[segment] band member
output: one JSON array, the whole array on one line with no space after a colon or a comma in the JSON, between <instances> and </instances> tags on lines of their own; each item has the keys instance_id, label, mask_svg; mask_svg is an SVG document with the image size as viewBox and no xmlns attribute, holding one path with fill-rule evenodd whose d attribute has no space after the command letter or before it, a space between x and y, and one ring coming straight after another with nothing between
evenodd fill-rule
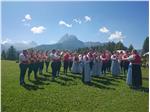
<instances>
[{"instance_id":1,"label":"band member","mask_svg":"<svg viewBox=\"0 0 150 112\"><path fill-rule=\"evenodd\" d=\"M37 75L39 68L40 60L39 51L36 51L34 55L34 74L37 80Z\"/></svg>"},{"instance_id":2,"label":"band member","mask_svg":"<svg viewBox=\"0 0 150 112\"><path fill-rule=\"evenodd\" d=\"M102 74L104 74L105 76L106 72L107 63L107 59L105 51L103 51L102 55L100 57L102 61Z\"/></svg>"},{"instance_id":3,"label":"band member","mask_svg":"<svg viewBox=\"0 0 150 112\"><path fill-rule=\"evenodd\" d=\"M58 60L57 56L56 51L57 50L53 49L49 56L49 58L50 58L52 62L51 61L52 74L52 80L54 80L56 76L57 68L57 58Z\"/></svg>"},{"instance_id":4,"label":"band member","mask_svg":"<svg viewBox=\"0 0 150 112\"><path fill-rule=\"evenodd\" d=\"M128 60L123 60L127 58L128 58L129 54L128 56L128 51L126 51L122 56L123 69L124 76L128 70L129 62Z\"/></svg>"},{"instance_id":5,"label":"band member","mask_svg":"<svg viewBox=\"0 0 150 112\"><path fill-rule=\"evenodd\" d=\"M72 73L80 73L79 64L79 58L77 54L74 54L73 60L73 64L71 69L72 71Z\"/></svg>"},{"instance_id":6,"label":"band member","mask_svg":"<svg viewBox=\"0 0 150 112\"><path fill-rule=\"evenodd\" d=\"M93 52L89 52L87 55L89 60L90 60L90 64L89 62L90 66L91 74L92 74L93 63L94 65L93 60L94 59L92 53Z\"/></svg>"},{"instance_id":7,"label":"band member","mask_svg":"<svg viewBox=\"0 0 150 112\"><path fill-rule=\"evenodd\" d=\"M48 57L48 55L49 51L47 50L45 54L45 57L46 61L45 59L46 68L46 72L48 72L48 69L50 61Z\"/></svg>"},{"instance_id":8,"label":"band member","mask_svg":"<svg viewBox=\"0 0 150 112\"><path fill-rule=\"evenodd\" d=\"M57 72L56 73L58 77L60 75L61 63L61 55L60 51L57 51L56 55L57 53L57 57L58 55L56 62L57 60Z\"/></svg>"},{"instance_id":9,"label":"band member","mask_svg":"<svg viewBox=\"0 0 150 112\"><path fill-rule=\"evenodd\" d=\"M73 57L71 52L69 55L69 70L71 73L71 70L73 62Z\"/></svg>"},{"instance_id":10,"label":"band member","mask_svg":"<svg viewBox=\"0 0 150 112\"><path fill-rule=\"evenodd\" d=\"M119 54L116 52L115 51L111 57L112 62L111 67L111 72L113 76L118 76L120 73L120 69L119 58Z\"/></svg>"},{"instance_id":11,"label":"band member","mask_svg":"<svg viewBox=\"0 0 150 112\"><path fill-rule=\"evenodd\" d=\"M45 58L43 53L42 50L39 54L39 73L41 76L44 66L44 58Z\"/></svg>"},{"instance_id":12,"label":"band member","mask_svg":"<svg viewBox=\"0 0 150 112\"><path fill-rule=\"evenodd\" d=\"M83 66L82 79L84 83L90 83L91 81L91 71L90 64L90 60L87 55L84 55L83 58L84 66Z\"/></svg>"},{"instance_id":13,"label":"band member","mask_svg":"<svg viewBox=\"0 0 150 112\"><path fill-rule=\"evenodd\" d=\"M25 85L25 81L24 80L26 72L28 65L28 61L27 50L23 50L22 54L21 52L19 56L19 60L20 74L20 85Z\"/></svg>"},{"instance_id":14,"label":"band member","mask_svg":"<svg viewBox=\"0 0 150 112\"><path fill-rule=\"evenodd\" d=\"M132 66L132 84L133 88L137 89L141 87L142 85L142 80L141 65L141 58L135 49L134 51L133 49L131 56L130 56L127 58L130 62L131 60Z\"/></svg>"},{"instance_id":15,"label":"band member","mask_svg":"<svg viewBox=\"0 0 150 112\"><path fill-rule=\"evenodd\" d=\"M106 66L108 66L106 68L108 72L110 72L111 66L111 54L108 50L106 53L107 62Z\"/></svg>"},{"instance_id":16,"label":"band member","mask_svg":"<svg viewBox=\"0 0 150 112\"><path fill-rule=\"evenodd\" d=\"M81 54L78 56L79 60L79 70L81 74L83 71L83 63L84 65L83 59L83 55Z\"/></svg>"},{"instance_id":17,"label":"band member","mask_svg":"<svg viewBox=\"0 0 150 112\"><path fill-rule=\"evenodd\" d=\"M102 63L100 59L100 58L99 54L95 54L94 57L93 64L94 62L92 72L94 76L100 76L101 75Z\"/></svg>"},{"instance_id":18,"label":"band member","mask_svg":"<svg viewBox=\"0 0 150 112\"><path fill-rule=\"evenodd\" d=\"M33 70L34 72L35 66L35 60L34 55L34 51L31 51L28 56L29 65L28 74L28 80L30 80L30 76L32 72ZM34 78L37 79L36 74L34 74Z\"/></svg>"},{"instance_id":19,"label":"band member","mask_svg":"<svg viewBox=\"0 0 150 112\"><path fill-rule=\"evenodd\" d=\"M122 58L123 54L123 51L120 51L119 56L120 66L122 72L123 70L123 62Z\"/></svg>"},{"instance_id":20,"label":"band member","mask_svg":"<svg viewBox=\"0 0 150 112\"><path fill-rule=\"evenodd\" d=\"M67 75L67 73L69 65L69 53L67 52L65 52L63 57L64 67L64 74Z\"/></svg>"}]
</instances>

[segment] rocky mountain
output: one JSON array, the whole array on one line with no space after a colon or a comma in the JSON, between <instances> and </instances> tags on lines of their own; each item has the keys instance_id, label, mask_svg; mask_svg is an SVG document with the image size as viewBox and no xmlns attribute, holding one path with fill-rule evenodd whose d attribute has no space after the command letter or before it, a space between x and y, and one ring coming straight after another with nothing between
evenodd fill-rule
<instances>
[{"instance_id":1,"label":"rocky mountain","mask_svg":"<svg viewBox=\"0 0 150 112\"><path fill-rule=\"evenodd\" d=\"M1 49L7 51L5 50L9 50L8 49L12 44L16 49L16 50L20 51L20 50L32 48L40 50L46 50L57 49L64 50L62 49L69 50L73 50L78 48L89 47L93 46L102 45L102 43L98 42L84 42L80 41L75 35L64 34L66 35L62 36L58 42L54 44L49 44L37 45L35 42L31 41L33 42L24 43L26 42L14 43L9 43L1 44Z\"/></svg>"},{"instance_id":2,"label":"rocky mountain","mask_svg":"<svg viewBox=\"0 0 150 112\"><path fill-rule=\"evenodd\" d=\"M99 42L84 42L80 41L75 35L64 34L66 35L62 36L58 42L54 44L48 45L41 45L36 47L36 49L43 50L58 49L63 50L61 49L73 50L79 48L88 47L100 45L102 44Z\"/></svg>"}]
</instances>

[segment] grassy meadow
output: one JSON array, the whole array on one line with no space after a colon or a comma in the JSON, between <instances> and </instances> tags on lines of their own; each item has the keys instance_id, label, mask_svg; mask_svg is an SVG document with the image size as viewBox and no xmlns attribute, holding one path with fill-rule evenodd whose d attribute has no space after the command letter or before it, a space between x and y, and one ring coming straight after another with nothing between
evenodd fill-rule
<instances>
[{"instance_id":1,"label":"grassy meadow","mask_svg":"<svg viewBox=\"0 0 150 112\"><path fill-rule=\"evenodd\" d=\"M126 85L125 80L126 80L125 76L121 74L115 78L108 74L105 76L97 78L95 77L92 78L92 82L89 86L81 82L81 76L77 74L71 74L70 71L66 77L63 73L61 68L61 75L55 81L51 82L51 69L49 65L49 73L46 73L44 68L44 75L38 75L40 81L34 81L33 74L32 72L31 77L31 81L28 81L26 73L25 82L28 84L24 87L19 85L19 64L14 61L1 61L1 83L2 87L1 90L2 108L2 112L148 112L149 84L149 76L148 69L142 68L143 83L143 87L139 90L135 90L131 89Z\"/></svg>"}]
</instances>

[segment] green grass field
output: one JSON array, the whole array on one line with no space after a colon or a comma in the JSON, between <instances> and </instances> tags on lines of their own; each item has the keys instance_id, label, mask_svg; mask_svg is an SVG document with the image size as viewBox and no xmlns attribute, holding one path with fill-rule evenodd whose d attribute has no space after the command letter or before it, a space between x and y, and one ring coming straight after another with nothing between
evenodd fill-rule
<instances>
[{"instance_id":1,"label":"green grass field","mask_svg":"<svg viewBox=\"0 0 150 112\"><path fill-rule=\"evenodd\" d=\"M27 74L25 79L27 84L26 88L19 85L19 67L17 62L11 61L1 61L1 65L2 69L1 70L2 90L1 95L2 93L2 112L148 112L148 99L149 95L148 90L149 81L148 74L149 76L148 69L142 69L143 81L143 88L139 90L133 90L128 87L125 82L125 77L122 75L114 79L109 73L104 77L96 78L92 78L92 82L89 86L82 83L80 75L70 73L66 76L62 75L62 70L61 72L61 76L53 82L51 80L51 73L44 72L44 75L38 75L40 80L38 82L34 81L32 72L32 80L30 83L27 79ZM51 69L49 66L49 72Z\"/></svg>"}]
</instances>

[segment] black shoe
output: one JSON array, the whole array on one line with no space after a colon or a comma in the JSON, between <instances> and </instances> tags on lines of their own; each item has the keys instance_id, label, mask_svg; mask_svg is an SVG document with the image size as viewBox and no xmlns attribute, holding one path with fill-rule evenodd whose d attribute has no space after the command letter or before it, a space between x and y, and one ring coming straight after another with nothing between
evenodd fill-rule
<instances>
[{"instance_id":1,"label":"black shoe","mask_svg":"<svg viewBox=\"0 0 150 112\"><path fill-rule=\"evenodd\" d=\"M25 82L21 82L23 83L21 83L19 84L23 86L27 84Z\"/></svg>"}]
</instances>

